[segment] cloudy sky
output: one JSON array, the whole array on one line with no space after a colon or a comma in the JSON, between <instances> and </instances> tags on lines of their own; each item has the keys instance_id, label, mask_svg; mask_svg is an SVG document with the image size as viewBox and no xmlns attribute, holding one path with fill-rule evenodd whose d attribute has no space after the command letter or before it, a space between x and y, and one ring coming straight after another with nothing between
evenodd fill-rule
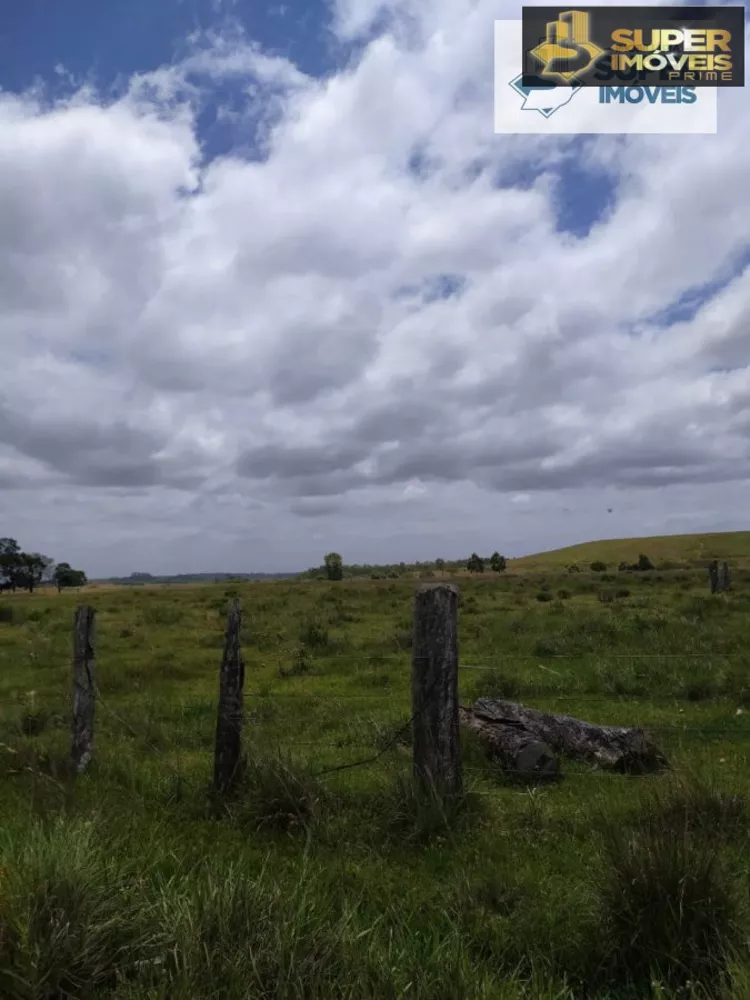
<instances>
[{"instance_id":1,"label":"cloudy sky","mask_svg":"<svg viewBox=\"0 0 750 1000\"><path fill-rule=\"evenodd\" d=\"M521 6L502 0L174 0L125 2L26 0L5 8L0 26L0 533L98 576L133 572L284 571L315 565L333 548L351 562L451 558L497 549L511 556L595 538L748 528L750 470L750 109L745 89L720 92L717 136L496 136L493 132L493 19L521 17Z\"/></svg>"}]
</instances>

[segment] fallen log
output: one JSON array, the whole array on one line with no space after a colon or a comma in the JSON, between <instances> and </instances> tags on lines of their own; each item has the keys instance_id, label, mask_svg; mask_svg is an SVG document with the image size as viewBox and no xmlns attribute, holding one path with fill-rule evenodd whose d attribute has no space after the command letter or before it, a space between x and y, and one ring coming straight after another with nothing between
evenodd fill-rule
<instances>
[{"instance_id":1,"label":"fallen log","mask_svg":"<svg viewBox=\"0 0 750 1000\"><path fill-rule=\"evenodd\" d=\"M510 701L481 698L470 708L460 707L460 720L462 724L478 732L490 755L508 770L520 770L519 764L531 764L531 770L550 773L556 767L550 761L556 754L575 760L592 762L604 769L625 773L646 773L668 768L667 758L640 728L627 728L595 725L572 717L547 714Z\"/></svg>"},{"instance_id":2,"label":"fallen log","mask_svg":"<svg viewBox=\"0 0 750 1000\"><path fill-rule=\"evenodd\" d=\"M551 780L559 776L559 759L550 746L518 728L491 723L474 714L472 710L459 706L459 723L477 732L480 739L492 760L500 765L501 769L517 780Z\"/></svg>"}]
</instances>

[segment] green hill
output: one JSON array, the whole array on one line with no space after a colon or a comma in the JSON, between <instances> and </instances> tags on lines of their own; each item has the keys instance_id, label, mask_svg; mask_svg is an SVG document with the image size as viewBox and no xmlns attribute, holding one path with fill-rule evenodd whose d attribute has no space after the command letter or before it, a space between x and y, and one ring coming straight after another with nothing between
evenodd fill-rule
<instances>
[{"instance_id":1,"label":"green hill","mask_svg":"<svg viewBox=\"0 0 750 1000\"><path fill-rule=\"evenodd\" d=\"M705 566L711 559L726 560L735 566L750 564L750 531L734 532L693 534L593 541L514 559L508 562L509 570L535 570L550 571L564 568L571 564L578 564L583 570L596 560L602 561L609 567L616 567L622 560L633 564L641 553L646 554L657 567L661 563L677 563L690 566Z\"/></svg>"}]
</instances>

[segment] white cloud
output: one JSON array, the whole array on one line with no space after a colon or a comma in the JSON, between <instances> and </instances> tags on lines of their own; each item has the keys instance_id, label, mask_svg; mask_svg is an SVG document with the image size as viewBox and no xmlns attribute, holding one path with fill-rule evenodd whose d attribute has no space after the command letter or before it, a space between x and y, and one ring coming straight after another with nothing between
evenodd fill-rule
<instances>
[{"instance_id":1,"label":"white cloud","mask_svg":"<svg viewBox=\"0 0 750 1000\"><path fill-rule=\"evenodd\" d=\"M750 340L746 335L749 275L727 271L747 245L750 207L744 188L750 162L742 94L722 94L717 137L602 137L592 140L494 136L492 129L492 21L518 9L467 1L398 8L407 14L366 44L351 66L325 82L235 36L203 36L181 64L134 79L118 101L104 104L90 89L52 107L35 97L0 95L0 345L0 509L7 534L99 573L149 569L293 568L318 561L324 544L354 559L442 556L499 548L510 553L592 536L731 526L750 472ZM212 82L241 80L244 74L255 84L251 119L267 123L262 155L205 160L195 122ZM565 162L570 158L608 170L618 190L613 210L583 239L557 230L555 203ZM731 279L688 321L666 326L654 318L692 288L722 276ZM339 38L368 37L384 5L348 0L338 6ZM434 297L446 274L455 296Z\"/></svg>"}]
</instances>

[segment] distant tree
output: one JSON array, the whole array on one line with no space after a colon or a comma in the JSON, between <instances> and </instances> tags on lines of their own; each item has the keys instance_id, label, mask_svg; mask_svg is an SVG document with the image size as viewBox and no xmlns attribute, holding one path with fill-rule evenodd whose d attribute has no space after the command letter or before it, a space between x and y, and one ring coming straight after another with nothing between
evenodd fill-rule
<instances>
[{"instance_id":1,"label":"distant tree","mask_svg":"<svg viewBox=\"0 0 750 1000\"><path fill-rule=\"evenodd\" d=\"M0 590L15 590L20 585L21 553L17 540L10 538L0 538Z\"/></svg>"},{"instance_id":2,"label":"distant tree","mask_svg":"<svg viewBox=\"0 0 750 1000\"><path fill-rule=\"evenodd\" d=\"M341 555L332 551L324 557L324 563L326 576L328 580L341 580L343 577L343 563Z\"/></svg>"},{"instance_id":3,"label":"distant tree","mask_svg":"<svg viewBox=\"0 0 750 1000\"><path fill-rule=\"evenodd\" d=\"M20 553L20 567L18 578L20 586L32 593L36 587L49 578L53 571L54 560L39 553Z\"/></svg>"},{"instance_id":4,"label":"distant tree","mask_svg":"<svg viewBox=\"0 0 750 1000\"><path fill-rule=\"evenodd\" d=\"M491 569L496 572L501 572L505 570L507 565L505 557L496 552L491 555L490 564Z\"/></svg>"},{"instance_id":5,"label":"distant tree","mask_svg":"<svg viewBox=\"0 0 750 1000\"><path fill-rule=\"evenodd\" d=\"M645 554L640 554L637 562L636 567L639 571L650 571L654 569L654 567L649 558Z\"/></svg>"},{"instance_id":6,"label":"distant tree","mask_svg":"<svg viewBox=\"0 0 750 1000\"><path fill-rule=\"evenodd\" d=\"M607 568L606 564L603 562L598 560L591 563L590 567L591 571L596 572L605 572Z\"/></svg>"},{"instance_id":7,"label":"distant tree","mask_svg":"<svg viewBox=\"0 0 750 1000\"><path fill-rule=\"evenodd\" d=\"M472 554L467 563L467 568L469 572L476 573L484 573L484 561L475 553Z\"/></svg>"},{"instance_id":8,"label":"distant tree","mask_svg":"<svg viewBox=\"0 0 750 1000\"><path fill-rule=\"evenodd\" d=\"M437 570L442 572L445 567L445 560L441 558L435 559L435 566Z\"/></svg>"},{"instance_id":9,"label":"distant tree","mask_svg":"<svg viewBox=\"0 0 750 1000\"><path fill-rule=\"evenodd\" d=\"M53 580L59 593L63 589L85 586L88 581L86 575L83 571L73 569L68 562L57 563L53 575Z\"/></svg>"}]
</instances>

